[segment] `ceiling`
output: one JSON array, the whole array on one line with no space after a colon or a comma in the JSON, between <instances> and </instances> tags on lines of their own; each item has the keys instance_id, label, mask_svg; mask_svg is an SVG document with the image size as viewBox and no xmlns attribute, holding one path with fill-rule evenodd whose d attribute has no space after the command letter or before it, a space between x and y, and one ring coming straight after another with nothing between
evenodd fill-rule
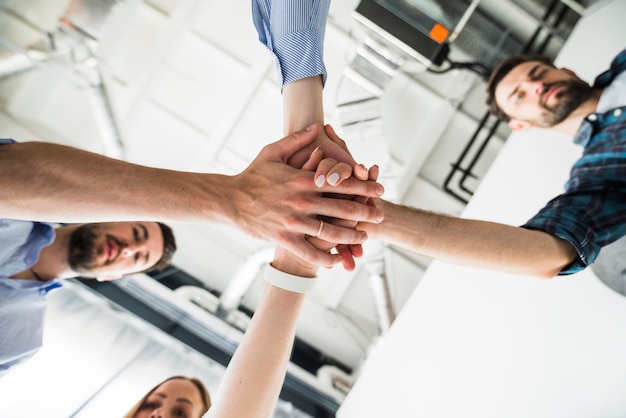
<instances>
[{"instance_id":1,"label":"ceiling","mask_svg":"<svg viewBox=\"0 0 626 418\"><path fill-rule=\"evenodd\" d=\"M43 140L65 144L146 165L177 170L231 174L241 172L265 144L282 137L281 99L271 56L259 43L251 21L249 0L138 0L114 1L77 0L15 1L3 0L0 39L0 135L21 141ZM329 75L324 97L326 121L336 126L359 161L380 165L388 199L439 212L459 215L509 133L485 117L483 78L474 72L454 70L441 75L426 71L425 65L384 44L354 20L355 0L337 0L332 3L324 48ZM368 243L364 259L353 274L336 269L322 272L315 292L309 296L299 325L298 340L319 364L333 364L350 375L357 372L371 344L399 311L429 264L429 259L378 243ZM260 266L268 257L270 245L226 226L175 224L179 247L173 268L157 276L160 296L180 307L199 296L182 285L203 288L205 308L243 328L261 293ZM483 0L451 48L450 59L493 65L501 54L521 51L535 37L531 50L543 49L555 56L577 18L576 9L590 4L572 1L554 2L554 9L540 1ZM362 78L356 58L366 56L364 40L401 61L377 87ZM224 295L230 295L228 309L216 309ZM494 137L486 135L493 126Z\"/></svg>"}]
</instances>

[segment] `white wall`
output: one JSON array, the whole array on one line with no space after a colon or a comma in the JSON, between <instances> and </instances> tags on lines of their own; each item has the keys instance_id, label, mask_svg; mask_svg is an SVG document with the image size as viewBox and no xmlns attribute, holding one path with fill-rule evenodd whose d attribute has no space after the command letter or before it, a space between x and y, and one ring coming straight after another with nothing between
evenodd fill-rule
<instances>
[{"instance_id":1,"label":"white wall","mask_svg":"<svg viewBox=\"0 0 626 418\"><path fill-rule=\"evenodd\" d=\"M377 345L366 362L358 381L336 415L340 418L389 416L398 417L550 417L626 417L626 333L626 299L602 284L589 269L581 273L548 281L527 277L511 276L436 262L431 265L389 332ZM560 191L572 163L580 152L567 138L545 132L535 131L511 136L464 213L465 217L489 219L515 225L523 222L544 204L546 200ZM612 57L624 47L626 2L615 0L602 2L591 9L568 40L557 62L575 69L581 67L586 78L606 69Z\"/></svg>"}]
</instances>

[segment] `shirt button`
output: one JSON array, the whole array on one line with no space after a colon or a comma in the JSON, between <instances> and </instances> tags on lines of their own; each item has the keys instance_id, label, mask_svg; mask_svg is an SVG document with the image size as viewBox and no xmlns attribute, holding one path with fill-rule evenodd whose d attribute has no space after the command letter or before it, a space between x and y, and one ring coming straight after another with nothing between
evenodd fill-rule
<instances>
[{"instance_id":1,"label":"shirt button","mask_svg":"<svg viewBox=\"0 0 626 418\"><path fill-rule=\"evenodd\" d=\"M591 122L595 122L597 119L597 115L595 114L591 114L587 116L587 120L589 120Z\"/></svg>"},{"instance_id":2,"label":"shirt button","mask_svg":"<svg viewBox=\"0 0 626 418\"><path fill-rule=\"evenodd\" d=\"M613 116L618 117L623 113L622 109L618 109L620 108L616 109L615 109L613 113Z\"/></svg>"}]
</instances>

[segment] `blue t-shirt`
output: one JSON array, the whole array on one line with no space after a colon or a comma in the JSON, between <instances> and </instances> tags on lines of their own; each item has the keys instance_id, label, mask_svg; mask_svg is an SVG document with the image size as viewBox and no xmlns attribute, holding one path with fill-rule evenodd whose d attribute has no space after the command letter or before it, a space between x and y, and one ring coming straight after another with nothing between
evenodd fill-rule
<instances>
[{"instance_id":1,"label":"blue t-shirt","mask_svg":"<svg viewBox=\"0 0 626 418\"><path fill-rule=\"evenodd\" d=\"M602 247L626 235L626 106L620 106L602 113L593 113L587 116L581 125L573 141L584 147L583 156L573 165L564 193L554 198L522 227L546 232L568 241L578 252L579 258L561 271L561 275L575 273L592 264ZM620 74L626 70L626 49L613 60L610 69L596 78L594 87L604 89Z\"/></svg>"}]
</instances>

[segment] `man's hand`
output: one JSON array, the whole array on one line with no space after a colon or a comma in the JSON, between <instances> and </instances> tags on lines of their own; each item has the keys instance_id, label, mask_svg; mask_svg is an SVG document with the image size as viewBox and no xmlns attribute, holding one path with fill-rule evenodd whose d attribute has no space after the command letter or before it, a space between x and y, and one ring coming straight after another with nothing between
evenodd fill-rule
<instances>
[{"instance_id":1,"label":"man's hand","mask_svg":"<svg viewBox=\"0 0 626 418\"><path fill-rule=\"evenodd\" d=\"M381 210L360 202L324 197L323 193L328 192L369 197L379 197L382 193L382 186L374 181L362 181L352 177L335 186L323 185L320 189L314 184L312 171L296 169L287 165L287 161L297 152L310 145L319 135L321 128L319 124L314 124L305 130L294 133L277 142L266 146L246 170L232 178L233 184L229 196L224 196L224 204L233 223L251 235L271 241L286 249L306 261L318 265L329 266L341 261L341 256L319 250L304 238L316 235L320 226L318 217L343 219L352 222L381 222L383 215ZM366 233L338 225L326 224L319 238L332 243L349 244L359 244L367 238Z\"/></svg>"},{"instance_id":2,"label":"man's hand","mask_svg":"<svg viewBox=\"0 0 626 418\"><path fill-rule=\"evenodd\" d=\"M311 155L308 161L303 165L303 169L308 170L316 170L316 185L322 187L325 183L324 178L328 176L328 183L332 185L337 185L348 179L353 175L366 178L360 180L368 180L376 181L379 173L378 167L374 166L368 170L363 165L356 165L361 169L352 171L352 167L344 163L339 163L335 160L331 158L323 158L323 153L317 148ZM348 271L354 270L356 266L354 259L362 256L363 252L361 244L351 244L353 245L330 243L314 237L309 237L308 240L319 249L330 249L335 248L341 257L343 267ZM371 206L375 207L370 198L363 196L359 196L345 195L333 193L325 193L326 197L351 200L361 203L366 203ZM324 226L330 224L351 228L355 228L358 223L341 219L334 219L324 218Z\"/></svg>"},{"instance_id":3,"label":"man's hand","mask_svg":"<svg viewBox=\"0 0 626 418\"><path fill-rule=\"evenodd\" d=\"M311 144L296 152L289 158L288 162L292 167L301 168L307 161L312 152L318 148L322 151L325 158L331 158L339 162L347 165L353 167L357 164L348 149L344 141L336 135L330 125L326 125L319 133L315 139Z\"/></svg>"}]
</instances>

